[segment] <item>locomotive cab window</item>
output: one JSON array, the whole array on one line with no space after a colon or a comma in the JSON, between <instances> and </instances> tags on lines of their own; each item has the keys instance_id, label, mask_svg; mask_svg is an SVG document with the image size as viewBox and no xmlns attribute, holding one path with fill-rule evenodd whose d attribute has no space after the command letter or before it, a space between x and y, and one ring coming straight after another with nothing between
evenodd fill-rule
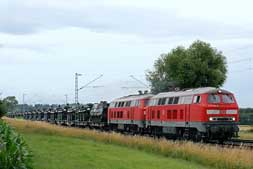
<instances>
[{"instance_id":1,"label":"locomotive cab window","mask_svg":"<svg viewBox=\"0 0 253 169\"><path fill-rule=\"evenodd\" d=\"M157 102L157 99L151 99L148 103L149 106L155 106Z\"/></svg>"},{"instance_id":2,"label":"locomotive cab window","mask_svg":"<svg viewBox=\"0 0 253 169\"><path fill-rule=\"evenodd\" d=\"M135 100L131 101L131 107L135 107L139 106L139 100Z\"/></svg>"},{"instance_id":3,"label":"locomotive cab window","mask_svg":"<svg viewBox=\"0 0 253 169\"><path fill-rule=\"evenodd\" d=\"M148 106L149 104L149 100L147 98L144 102L144 106Z\"/></svg>"},{"instance_id":4,"label":"locomotive cab window","mask_svg":"<svg viewBox=\"0 0 253 169\"><path fill-rule=\"evenodd\" d=\"M220 96L216 94L209 94L208 97L208 103L220 103Z\"/></svg>"},{"instance_id":5,"label":"locomotive cab window","mask_svg":"<svg viewBox=\"0 0 253 169\"><path fill-rule=\"evenodd\" d=\"M114 102L113 101L110 105L110 107L115 108L116 107L116 103Z\"/></svg>"},{"instance_id":6,"label":"locomotive cab window","mask_svg":"<svg viewBox=\"0 0 253 169\"><path fill-rule=\"evenodd\" d=\"M136 100L135 106L138 107L140 105L140 101L138 100Z\"/></svg>"},{"instance_id":7,"label":"locomotive cab window","mask_svg":"<svg viewBox=\"0 0 253 169\"><path fill-rule=\"evenodd\" d=\"M135 100L131 101L130 107L134 107L135 105Z\"/></svg>"},{"instance_id":8,"label":"locomotive cab window","mask_svg":"<svg viewBox=\"0 0 253 169\"><path fill-rule=\"evenodd\" d=\"M194 98L193 103L197 104L201 102L201 96L194 96Z\"/></svg>"}]
</instances>

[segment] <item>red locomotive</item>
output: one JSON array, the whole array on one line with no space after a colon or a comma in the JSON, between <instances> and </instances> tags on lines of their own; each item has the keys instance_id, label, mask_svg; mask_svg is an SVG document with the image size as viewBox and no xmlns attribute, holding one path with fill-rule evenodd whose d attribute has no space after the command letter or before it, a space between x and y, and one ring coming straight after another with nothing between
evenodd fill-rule
<instances>
[{"instance_id":1,"label":"red locomotive","mask_svg":"<svg viewBox=\"0 0 253 169\"><path fill-rule=\"evenodd\" d=\"M123 97L115 100L110 104L108 111L108 125L114 129L137 133L149 134L159 136L174 137L188 139L192 139L197 141L202 140L226 140L231 138L237 136L239 130L238 125L239 117L238 110L238 106L234 96L231 92L225 90L209 87L201 88L181 91L162 93L155 95L147 94Z\"/></svg>"},{"instance_id":2,"label":"red locomotive","mask_svg":"<svg viewBox=\"0 0 253 169\"><path fill-rule=\"evenodd\" d=\"M108 124L114 129L124 130L130 132L139 132L143 131L146 127L145 125L146 113L145 113L150 99L153 95L149 94L146 94L142 95L132 95L124 97L117 99L112 102L111 103L108 110Z\"/></svg>"}]
</instances>

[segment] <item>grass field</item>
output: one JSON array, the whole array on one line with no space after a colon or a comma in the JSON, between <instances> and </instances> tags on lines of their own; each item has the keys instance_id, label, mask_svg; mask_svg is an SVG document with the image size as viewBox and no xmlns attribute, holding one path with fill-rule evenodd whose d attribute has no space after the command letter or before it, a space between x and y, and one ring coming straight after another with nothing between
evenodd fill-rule
<instances>
[{"instance_id":1,"label":"grass field","mask_svg":"<svg viewBox=\"0 0 253 169\"><path fill-rule=\"evenodd\" d=\"M34 169L104 169L150 169L157 169L161 168L172 169L176 168L179 169L203 169L208 168L201 165L183 160L170 158L155 154L149 153L142 151L116 145L107 144L95 141L76 138L65 136L55 136L51 134L41 133L27 131L23 129L16 128L22 135L33 153L34 165Z\"/></svg>"},{"instance_id":2,"label":"grass field","mask_svg":"<svg viewBox=\"0 0 253 169\"><path fill-rule=\"evenodd\" d=\"M127 148L115 145L111 145L93 141L67 137L59 136L53 136L40 134L22 133L22 134L30 147L34 155L34 169L90 169L94 168L101 169L134 169L132 168L141 169L146 169L148 168L153 169L172 168L184 169L193 168L191 169L200 168L198 169L205 168L203 166L181 160L169 158L153 154Z\"/></svg>"},{"instance_id":3,"label":"grass field","mask_svg":"<svg viewBox=\"0 0 253 169\"><path fill-rule=\"evenodd\" d=\"M241 125L240 127L240 131L239 135L241 139L252 139L253 141L253 125Z\"/></svg>"},{"instance_id":4,"label":"grass field","mask_svg":"<svg viewBox=\"0 0 253 169\"><path fill-rule=\"evenodd\" d=\"M214 146L210 146L205 144L197 144L189 142L174 142L163 139L155 139L137 136L127 136L115 133L106 133L84 129L68 128L48 124L41 122L33 122L21 120L5 119L8 123L16 128L16 130L24 136L34 153L36 169L43 165L49 165L49 169L52 167L53 163L57 164L56 167L65 168L71 169L73 165L76 168L86 168L110 168L114 167L119 168L207 168L203 166L208 166L213 168L228 169L253 169L253 154L251 150L243 149L238 149L222 148ZM92 149L98 145L99 149ZM41 168L48 168L47 166L43 166ZM111 165L116 163L116 166Z\"/></svg>"}]
</instances>

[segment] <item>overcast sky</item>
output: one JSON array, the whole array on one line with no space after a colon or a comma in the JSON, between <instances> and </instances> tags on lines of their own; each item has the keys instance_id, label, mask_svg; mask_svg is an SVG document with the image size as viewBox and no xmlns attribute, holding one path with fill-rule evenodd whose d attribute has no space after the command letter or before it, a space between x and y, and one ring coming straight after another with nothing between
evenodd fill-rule
<instances>
[{"instance_id":1,"label":"overcast sky","mask_svg":"<svg viewBox=\"0 0 253 169\"><path fill-rule=\"evenodd\" d=\"M137 87L142 86L129 76L133 75L145 83L145 71L152 68L154 62L160 54L169 52L173 48L181 44L187 47L197 39L209 42L227 57L229 70L228 78L223 88L234 92L241 107L253 107L252 95L253 75L253 14L252 10L253 2L249 0L233 0L193 0L189 1L177 0L158 0L154 1L140 0L129 0L125 1L115 0L89 0L0 0L0 69L1 73L0 84L0 93L4 93L0 97L15 95L22 103L22 93L26 94L25 99L26 103L64 103L65 99L64 95L68 94L70 103L74 101L74 72L83 73L79 80L81 86L100 75L105 75L91 85L104 86L100 88L86 88L79 92L80 102L95 102L101 100L108 100L125 95L135 93L137 89L122 89L122 87Z\"/></svg>"}]
</instances>

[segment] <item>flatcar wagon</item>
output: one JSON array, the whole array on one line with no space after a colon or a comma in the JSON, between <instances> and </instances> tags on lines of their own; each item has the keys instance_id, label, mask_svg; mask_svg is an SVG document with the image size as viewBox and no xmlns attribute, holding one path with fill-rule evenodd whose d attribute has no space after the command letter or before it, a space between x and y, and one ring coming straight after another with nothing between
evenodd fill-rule
<instances>
[{"instance_id":1,"label":"flatcar wagon","mask_svg":"<svg viewBox=\"0 0 253 169\"><path fill-rule=\"evenodd\" d=\"M74 108L69 108L67 111L67 125L70 126L74 126L75 122L74 124L75 120L76 112Z\"/></svg>"},{"instance_id":2,"label":"flatcar wagon","mask_svg":"<svg viewBox=\"0 0 253 169\"><path fill-rule=\"evenodd\" d=\"M83 105L76 111L78 112L78 116L76 118L76 125L78 125L80 127L84 127L88 126L89 116L90 118L90 112L93 106L93 104L85 104L87 105Z\"/></svg>"},{"instance_id":3,"label":"flatcar wagon","mask_svg":"<svg viewBox=\"0 0 253 169\"><path fill-rule=\"evenodd\" d=\"M93 128L99 128L108 129L108 127L107 123L108 119L106 118L108 118L107 114L109 105L110 104L105 101L102 101L99 103L94 104L90 112L89 125Z\"/></svg>"}]
</instances>

